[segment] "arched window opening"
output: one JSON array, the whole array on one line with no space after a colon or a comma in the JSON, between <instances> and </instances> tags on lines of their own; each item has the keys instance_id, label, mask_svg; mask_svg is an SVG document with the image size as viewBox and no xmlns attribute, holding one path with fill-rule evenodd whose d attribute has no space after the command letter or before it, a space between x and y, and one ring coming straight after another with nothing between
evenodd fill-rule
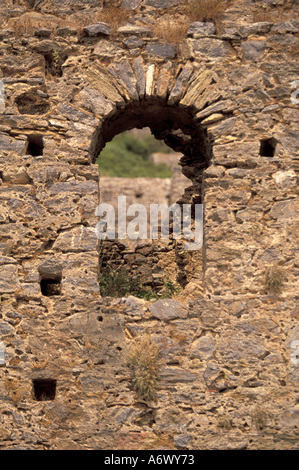
<instances>
[{"instance_id":1,"label":"arched window opening","mask_svg":"<svg viewBox=\"0 0 299 470\"><path fill-rule=\"evenodd\" d=\"M203 259L203 249L187 249L184 225L186 218L185 207L189 208L190 224L194 234L197 205L202 205L202 174L210 160L210 151L204 129L186 111L173 107L163 106L154 103L143 106L129 105L104 122L95 141L93 153L99 166L100 180L100 205L111 204L115 210L111 220L105 211L99 215L103 228L105 221L107 233L99 242L100 262L100 289L103 296L121 297L130 294L148 299L171 296L180 293L184 295L190 286L197 285L199 294L201 290ZM119 168L113 163L114 155L107 143L111 142L112 146L125 140L125 149L130 152L134 146L138 147L140 162L125 162L123 149L119 150L120 156ZM121 176L133 178L139 165L138 170L148 169L158 171L158 175L153 172L151 179L144 176L137 177L129 190ZM145 150L145 141L151 134L164 148L164 152L153 152L148 155ZM106 176L107 164L104 157L111 158L114 177ZM125 237L118 232L125 217ZM155 214L157 224L153 224L151 206L158 210ZM167 205L166 214L156 208L162 204ZM131 236L134 223L137 228L137 238ZM140 224L146 220L147 231L140 230ZM119 196L125 198L126 206L119 204ZM134 138L138 134L144 133L143 138ZM142 212L141 207L145 207L146 219ZM131 211L130 206L138 204ZM114 224L114 230L108 230Z\"/></svg>"}]
</instances>

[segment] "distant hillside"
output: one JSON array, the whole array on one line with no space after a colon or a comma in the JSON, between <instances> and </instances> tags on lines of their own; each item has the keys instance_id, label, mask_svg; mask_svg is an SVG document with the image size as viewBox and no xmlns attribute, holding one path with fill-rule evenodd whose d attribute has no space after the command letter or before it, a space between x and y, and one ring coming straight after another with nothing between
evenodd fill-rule
<instances>
[{"instance_id":1,"label":"distant hillside","mask_svg":"<svg viewBox=\"0 0 299 470\"><path fill-rule=\"evenodd\" d=\"M97 160L100 176L120 177L129 178L142 177L163 178L167 178L171 177L171 170L164 164L156 164L150 160L150 154L157 152L161 152L165 153L174 152L162 141L156 140L150 131L144 130L139 131L134 129L118 135L104 147Z\"/></svg>"}]
</instances>

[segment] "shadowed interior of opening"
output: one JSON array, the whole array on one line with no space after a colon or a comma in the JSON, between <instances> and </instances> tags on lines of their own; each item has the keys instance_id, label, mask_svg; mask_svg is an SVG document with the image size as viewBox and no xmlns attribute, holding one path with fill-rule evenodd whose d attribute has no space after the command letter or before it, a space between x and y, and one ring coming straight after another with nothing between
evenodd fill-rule
<instances>
[{"instance_id":1,"label":"shadowed interior of opening","mask_svg":"<svg viewBox=\"0 0 299 470\"><path fill-rule=\"evenodd\" d=\"M260 142L260 154L261 156L270 157L274 157L277 143L277 140L274 138L269 138L265 139L262 139Z\"/></svg>"},{"instance_id":2,"label":"shadowed interior of opening","mask_svg":"<svg viewBox=\"0 0 299 470\"><path fill-rule=\"evenodd\" d=\"M57 381L54 379L47 379L41 378L43 379L33 379L33 395L35 400L40 401L47 401L54 400L56 395L56 387Z\"/></svg>"},{"instance_id":3,"label":"shadowed interior of opening","mask_svg":"<svg viewBox=\"0 0 299 470\"><path fill-rule=\"evenodd\" d=\"M27 154L33 156L42 156L44 147L42 135L38 134L32 134L27 136L28 141Z\"/></svg>"},{"instance_id":4,"label":"shadowed interior of opening","mask_svg":"<svg viewBox=\"0 0 299 470\"><path fill-rule=\"evenodd\" d=\"M61 293L61 280L59 279L43 279L40 281L41 291L42 295L49 297L50 296L60 295Z\"/></svg>"}]
</instances>

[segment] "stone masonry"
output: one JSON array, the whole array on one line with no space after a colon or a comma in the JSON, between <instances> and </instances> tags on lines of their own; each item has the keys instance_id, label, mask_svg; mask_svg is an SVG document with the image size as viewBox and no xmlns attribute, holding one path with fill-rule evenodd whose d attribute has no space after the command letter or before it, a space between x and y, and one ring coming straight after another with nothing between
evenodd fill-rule
<instances>
[{"instance_id":1,"label":"stone masonry","mask_svg":"<svg viewBox=\"0 0 299 470\"><path fill-rule=\"evenodd\" d=\"M0 78L4 86L5 103L0 107L0 450L186 449L298 449L299 407L299 372L298 235L299 105L297 95L299 75L298 1L231 2L220 23L198 21L190 16L185 2L170 0L122 0L118 9L122 22L115 26L115 11L104 2L91 0L44 0L33 10L31 1L3 0L0 9ZM195 259L188 283L173 297L152 302L130 296L121 299L99 296L99 260L95 210L102 194L96 159L105 144L127 129L149 127L154 136L182 154L180 165L190 184L183 200L204 205L204 245L201 253L194 253ZM134 387L129 360L133 347L148 338L159 348L158 378L152 399L141 397ZM162 20L168 25L166 32L157 28ZM181 24L188 25L180 38L178 32Z\"/></svg>"}]
</instances>

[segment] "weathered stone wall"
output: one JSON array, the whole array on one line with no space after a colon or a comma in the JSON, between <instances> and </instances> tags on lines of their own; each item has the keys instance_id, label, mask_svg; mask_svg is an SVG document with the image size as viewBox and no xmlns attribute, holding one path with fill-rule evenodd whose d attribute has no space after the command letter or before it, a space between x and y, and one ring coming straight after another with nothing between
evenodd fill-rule
<instances>
[{"instance_id":1,"label":"weathered stone wall","mask_svg":"<svg viewBox=\"0 0 299 470\"><path fill-rule=\"evenodd\" d=\"M191 24L183 39L175 46L153 35L155 23L162 15L186 16L181 4L172 0L123 1L123 7L129 8L128 25L112 31L109 24L91 26L95 18L101 22L101 4L87 0L75 11L77 2L42 1L39 12L27 11L28 2L4 1L2 11L0 78L5 84L5 106L0 117L0 250L0 337L6 352L0 367L0 449L298 449L298 365L296 343L299 339L298 314L298 104L290 99L294 94L293 82L299 79L297 2L287 11L271 3L237 4L227 11L220 31L210 24ZM191 200L204 203L204 237L202 278L187 294L181 293L177 298L149 302L131 297L120 299L100 298L98 283L99 270L95 210L99 200L98 169L93 163L102 147L118 133L133 127L150 127L153 134L184 155L181 160L183 172L192 181ZM137 396L127 362L132 345L150 335L162 353L155 399L147 401ZM35 379L48 379L56 382L55 400L38 401L33 389ZM258 12L267 18L256 21ZM273 285L282 289L273 293Z\"/></svg>"}]
</instances>

